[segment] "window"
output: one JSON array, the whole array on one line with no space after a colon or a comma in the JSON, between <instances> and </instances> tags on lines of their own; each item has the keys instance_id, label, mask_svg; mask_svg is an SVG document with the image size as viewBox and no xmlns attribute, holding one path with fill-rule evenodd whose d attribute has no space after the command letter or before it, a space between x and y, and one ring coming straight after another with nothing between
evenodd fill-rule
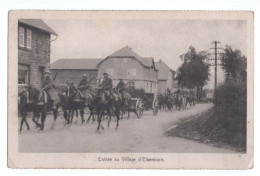
<instances>
[{"instance_id":1,"label":"window","mask_svg":"<svg viewBox=\"0 0 260 176\"><path fill-rule=\"evenodd\" d=\"M129 87L134 88L135 86L135 82L129 82Z\"/></svg>"},{"instance_id":2,"label":"window","mask_svg":"<svg viewBox=\"0 0 260 176\"><path fill-rule=\"evenodd\" d=\"M106 69L105 72L110 76L114 76L114 69L110 68L108 69Z\"/></svg>"},{"instance_id":3,"label":"window","mask_svg":"<svg viewBox=\"0 0 260 176\"><path fill-rule=\"evenodd\" d=\"M28 84L29 82L29 67L24 65L18 65L18 84Z\"/></svg>"},{"instance_id":4,"label":"window","mask_svg":"<svg viewBox=\"0 0 260 176\"><path fill-rule=\"evenodd\" d=\"M30 49L31 49L32 33L33 32L29 29L27 29L26 38L26 47Z\"/></svg>"},{"instance_id":5,"label":"window","mask_svg":"<svg viewBox=\"0 0 260 176\"><path fill-rule=\"evenodd\" d=\"M132 69L128 69L127 72L127 76L136 76L136 69L134 68L130 68Z\"/></svg>"},{"instance_id":6,"label":"window","mask_svg":"<svg viewBox=\"0 0 260 176\"><path fill-rule=\"evenodd\" d=\"M24 28L23 27L19 27L19 46L24 47Z\"/></svg>"}]
</instances>

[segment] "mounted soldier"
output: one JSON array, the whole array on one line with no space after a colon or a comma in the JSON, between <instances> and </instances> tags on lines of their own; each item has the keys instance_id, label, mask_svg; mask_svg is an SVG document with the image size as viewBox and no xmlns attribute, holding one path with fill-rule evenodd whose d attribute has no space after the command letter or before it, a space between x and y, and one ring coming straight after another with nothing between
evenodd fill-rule
<instances>
[{"instance_id":1,"label":"mounted soldier","mask_svg":"<svg viewBox=\"0 0 260 176\"><path fill-rule=\"evenodd\" d=\"M125 90L125 88L128 83L125 84L122 79L119 79L119 82L116 88L118 90L122 97L123 102L124 100L125 105L128 105L128 99L129 101L131 97L130 94L128 94Z\"/></svg>"},{"instance_id":2,"label":"mounted soldier","mask_svg":"<svg viewBox=\"0 0 260 176\"><path fill-rule=\"evenodd\" d=\"M57 102L58 104L59 97L57 92L54 87L54 82L52 78L50 76L50 72L48 71L46 71L45 74L43 85L42 91L48 92L46 93L49 95L50 99L52 102L52 109L56 110L54 109L56 109Z\"/></svg>"},{"instance_id":3,"label":"mounted soldier","mask_svg":"<svg viewBox=\"0 0 260 176\"><path fill-rule=\"evenodd\" d=\"M171 94L171 92L169 88L168 87L165 91L166 96L167 95Z\"/></svg>"},{"instance_id":4,"label":"mounted soldier","mask_svg":"<svg viewBox=\"0 0 260 176\"><path fill-rule=\"evenodd\" d=\"M84 74L83 73L82 78L79 84L78 85L78 89L83 95L82 96L83 98L86 97L87 92L90 87L87 79L87 76L88 75Z\"/></svg>"},{"instance_id":5,"label":"mounted soldier","mask_svg":"<svg viewBox=\"0 0 260 176\"><path fill-rule=\"evenodd\" d=\"M102 91L103 90L105 92L108 97L109 97L112 101L113 97L111 93L111 90L113 86L112 84L112 80L109 78L107 73L103 73L104 78L103 79L101 83L100 85L99 83L99 85Z\"/></svg>"}]
</instances>

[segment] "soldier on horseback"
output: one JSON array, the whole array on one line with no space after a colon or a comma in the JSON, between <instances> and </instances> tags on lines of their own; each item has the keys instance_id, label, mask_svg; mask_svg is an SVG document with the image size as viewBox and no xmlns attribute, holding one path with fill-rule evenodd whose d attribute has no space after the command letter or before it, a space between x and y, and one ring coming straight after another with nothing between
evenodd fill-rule
<instances>
[{"instance_id":1,"label":"soldier on horseback","mask_svg":"<svg viewBox=\"0 0 260 176\"><path fill-rule=\"evenodd\" d=\"M168 87L165 91L166 96L167 95L170 95L171 93L171 91Z\"/></svg>"},{"instance_id":2,"label":"soldier on horseback","mask_svg":"<svg viewBox=\"0 0 260 176\"><path fill-rule=\"evenodd\" d=\"M104 78L103 79L103 80L99 86L101 87L101 91L102 90L106 93L107 97L109 97L112 101L113 97L111 93L111 90L113 86L112 84L112 80L109 78L107 73L103 73Z\"/></svg>"},{"instance_id":3,"label":"soldier on horseback","mask_svg":"<svg viewBox=\"0 0 260 176\"><path fill-rule=\"evenodd\" d=\"M122 99L125 105L128 105L128 101L131 97L130 96L125 90L125 88L127 84L124 83L122 79L119 79L119 82L116 88L117 88L117 89L121 95L122 97Z\"/></svg>"},{"instance_id":4,"label":"soldier on horseback","mask_svg":"<svg viewBox=\"0 0 260 176\"><path fill-rule=\"evenodd\" d=\"M50 72L48 71L45 72L45 77L44 79L42 91L46 91L49 96L51 101L52 101L52 109L56 110L54 109L56 109L57 102L58 104L59 97L57 92L54 87L54 82L52 78L50 76Z\"/></svg>"},{"instance_id":5,"label":"soldier on horseback","mask_svg":"<svg viewBox=\"0 0 260 176\"><path fill-rule=\"evenodd\" d=\"M90 94L90 87L89 83L87 79L87 75L85 73L84 75L83 73L82 78L79 84L78 85L78 89L80 92L82 99L86 100L86 99L88 95L89 92Z\"/></svg>"}]
</instances>

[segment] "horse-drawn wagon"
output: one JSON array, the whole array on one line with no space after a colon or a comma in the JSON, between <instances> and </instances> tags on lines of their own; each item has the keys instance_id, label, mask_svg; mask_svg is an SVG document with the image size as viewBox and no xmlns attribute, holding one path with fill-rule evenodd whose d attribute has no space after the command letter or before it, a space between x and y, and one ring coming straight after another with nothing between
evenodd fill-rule
<instances>
[{"instance_id":1,"label":"horse-drawn wagon","mask_svg":"<svg viewBox=\"0 0 260 176\"><path fill-rule=\"evenodd\" d=\"M157 115L159 109L158 96L152 93L136 93L134 97L133 95L132 97L128 103L123 109L123 113L124 112L128 111L128 117L130 112L135 112L137 118L141 118L145 110L149 110L152 109L154 115Z\"/></svg>"}]
</instances>

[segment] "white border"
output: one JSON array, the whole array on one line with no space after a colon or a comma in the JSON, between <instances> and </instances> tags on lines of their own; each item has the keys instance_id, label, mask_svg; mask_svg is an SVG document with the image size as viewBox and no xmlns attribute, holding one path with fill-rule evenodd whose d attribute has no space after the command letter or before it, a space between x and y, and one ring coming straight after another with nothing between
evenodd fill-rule
<instances>
[{"instance_id":1,"label":"white border","mask_svg":"<svg viewBox=\"0 0 260 176\"><path fill-rule=\"evenodd\" d=\"M7 90L6 86L7 79L6 75L7 71L7 16L8 10L13 9L91 9L102 9L135 10L139 9L162 10L162 9L167 10L210 10L251 10L255 11L255 58L256 58L260 58L259 51L256 49L259 48L259 15L260 11L259 10L260 6L259 2L251 0L241 0L237 2L233 0L225 1L224 0L212 1L199 0L195 1L189 0L191 1L182 0L181 2L167 1L158 1L154 0L146 1L141 1L143 2L133 0L127 3L118 0L108 1L110 2L97 0L93 2L88 1L84 2L81 0L73 0L71 1L65 0L60 4L56 3L45 3L41 1L36 4L36 0L32 1L10 0L9 3L5 2L1 3L0 10L0 18L1 24L0 39L1 49L0 56L1 60L0 69L2 77L0 78L2 95L1 100L1 107L5 107L3 109L7 109L6 102L7 98L6 94ZM138 174L138 173L155 175L162 174L195 175L230 175L254 175L259 174L259 159L258 161L259 154L258 150L259 146L259 140L256 136L255 141L255 166L253 170L245 171L168 171L159 170L155 171L151 170L142 171L138 170L109 170L109 172L106 170L97 171L89 170L51 170L37 171L37 175L42 175L51 174L55 175L59 174L66 175L74 174L81 175L91 174L121 175ZM36 173L32 170L21 170L7 169L7 165L6 161L7 151L6 143L7 139L6 135L7 131L6 122L7 124L7 111L3 110L0 120L0 127L1 151L0 155L1 161L0 165L1 173L8 174L31 175ZM258 105L259 91L259 81L255 80L255 105ZM259 134L259 121L257 117L255 120L255 134ZM255 107L255 118L260 115L259 110ZM258 78L260 71L255 69L255 78ZM255 59L255 68L259 67L259 61Z\"/></svg>"}]
</instances>

